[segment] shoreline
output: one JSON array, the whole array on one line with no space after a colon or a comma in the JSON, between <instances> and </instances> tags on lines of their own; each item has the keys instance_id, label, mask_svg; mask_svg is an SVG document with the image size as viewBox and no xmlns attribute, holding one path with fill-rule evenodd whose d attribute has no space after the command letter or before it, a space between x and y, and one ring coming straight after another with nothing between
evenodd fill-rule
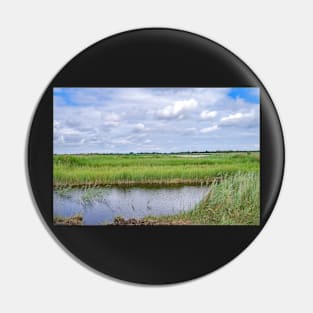
<instances>
[{"instance_id":1,"label":"shoreline","mask_svg":"<svg viewBox=\"0 0 313 313\"><path fill-rule=\"evenodd\" d=\"M141 181L119 181L107 183L93 183L95 182L89 183L53 183L53 189L72 188L83 188L87 187L90 188L94 188L126 187L124 188L131 187L163 187L165 188L170 187L197 186L208 186L215 181L218 181L222 178L218 177L208 179L204 180L192 180L188 179L184 180L175 179L171 180L167 180L161 181L163 180Z\"/></svg>"}]
</instances>

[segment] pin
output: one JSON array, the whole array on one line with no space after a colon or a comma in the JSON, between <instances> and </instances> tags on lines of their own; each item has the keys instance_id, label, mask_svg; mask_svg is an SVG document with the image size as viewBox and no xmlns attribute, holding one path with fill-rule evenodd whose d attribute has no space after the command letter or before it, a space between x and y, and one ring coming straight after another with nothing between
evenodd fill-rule
<instances>
[{"instance_id":1,"label":"pin","mask_svg":"<svg viewBox=\"0 0 313 313\"><path fill-rule=\"evenodd\" d=\"M166 284L186 281L212 272L226 264L242 252L254 239L262 229L274 208L280 189L284 170L284 141L279 119L273 103L264 86L247 65L231 52L217 43L192 33L173 29L151 28L124 32L98 42L74 57L53 79L41 98L31 126L28 147L28 161L29 177L34 197L44 221L64 248L91 268L101 273L126 281L147 284Z\"/></svg>"}]
</instances>

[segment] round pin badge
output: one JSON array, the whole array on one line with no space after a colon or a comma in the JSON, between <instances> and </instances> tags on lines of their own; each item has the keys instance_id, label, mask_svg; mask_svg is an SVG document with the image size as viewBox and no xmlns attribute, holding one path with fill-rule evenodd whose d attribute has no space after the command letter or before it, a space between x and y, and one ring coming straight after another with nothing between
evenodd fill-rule
<instances>
[{"instance_id":1,"label":"round pin badge","mask_svg":"<svg viewBox=\"0 0 313 313\"><path fill-rule=\"evenodd\" d=\"M260 81L247 65L231 52L217 43L196 34L172 29L153 28L129 31L112 36L94 44L73 58L53 79L42 96L33 119L29 135L28 150L28 170L33 195L44 221L58 241L74 256L97 271L125 281L148 284L164 284L186 281L214 271L234 259L250 244L263 228L275 205L281 186L284 168L284 145L281 125L271 98Z\"/></svg>"}]
</instances>

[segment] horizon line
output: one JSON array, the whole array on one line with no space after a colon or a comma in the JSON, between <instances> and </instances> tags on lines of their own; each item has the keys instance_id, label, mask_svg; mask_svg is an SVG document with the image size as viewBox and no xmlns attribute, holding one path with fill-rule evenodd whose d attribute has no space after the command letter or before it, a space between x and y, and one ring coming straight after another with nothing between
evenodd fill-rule
<instances>
[{"instance_id":1,"label":"horizon line","mask_svg":"<svg viewBox=\"0 0 313 313\"><path fill-rule=\"evenodd\" d=\"M169 152L129 152L125 153L121 152L106 152L108 153L102 152L91 152L71 153L53 153L53 155L127 155L132 154L130 155L139 154L160 154L158 155L165 154L169 154L167 155L174 154L198 154L203 153L201 154L208 153L221 153L242 152L261 152L260 149L258 150L215 150L207 151L209 150L203 151L189 151Z\"/></svg>"}]
</instances>

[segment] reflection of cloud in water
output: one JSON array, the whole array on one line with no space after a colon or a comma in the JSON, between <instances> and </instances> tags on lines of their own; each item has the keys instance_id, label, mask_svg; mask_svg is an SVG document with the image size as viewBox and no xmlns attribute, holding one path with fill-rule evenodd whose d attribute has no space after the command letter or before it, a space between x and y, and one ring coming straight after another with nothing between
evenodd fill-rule
<instances>
[{"instance_id":1,"label":"reflection of cloud in water","mask_svg":"<svg viewBox=\"0 0 313 313\"><path fill-rule=\"evenodd\" d=\"M144 188L140 187L122 188L117 187L107 188L91 188L86 190L77 188L74 188L66 192L66 196L59 192L54 192L54 203L53 201L54 216L68 217L77 214L82 214L84 219L84 224L91 225L95 225L112 222L116 216L120 216L127 219L132 218L140 218L150 215L155 216L176 214L182 211L188 211L201 201L208 192L208 187L194 186L185 186L181 187L159 188Z\"/></svg>"}]
</instances>

